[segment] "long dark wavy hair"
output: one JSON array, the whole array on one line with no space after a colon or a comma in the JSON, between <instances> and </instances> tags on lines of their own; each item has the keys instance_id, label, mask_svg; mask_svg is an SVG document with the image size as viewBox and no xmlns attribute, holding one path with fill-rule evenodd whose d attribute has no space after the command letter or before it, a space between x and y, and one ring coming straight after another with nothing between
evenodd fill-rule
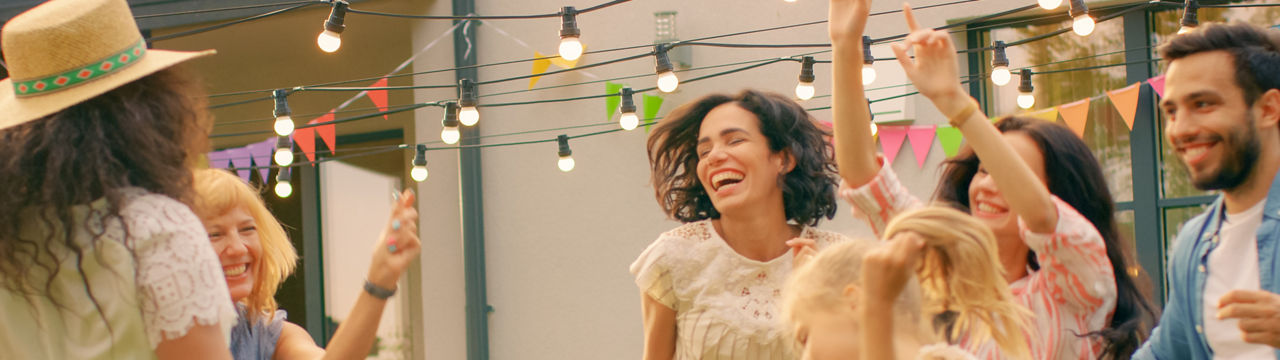
<instances>
[{"instance_id":1,"label":"long dark wavy hair","mask_svg":"<svg viewBox=\"0 0 1280 360\"><path fill-rule=\"evenodd\" d=\"M699 160L696 149L701 124L706 115L714 108L723 104L733 103L751 112L758 118L761 131L768 140L770 150L776 153L784 150L794 157L795 168L778 179L783 193L785 213L788 221L811 226L817 225L821 218L833 218L837 208L834 194L836 187L833 147L824 139L831 134L817 126L813 118L793 100L778 94L754 90L745 90L735 95L721 94L707 95L672 111L648 137L647 146L651 169L651 180L658 202L669 217L684 222L690 222L720 217L697 176L696 169Z\"/></svg>"},{"instance_id":2,"label":"long dark wavy hair","mask_svg":"<svg viewBox=\"0 0 1280 360\"><path fill-rule=\"evenodd\" d=\"M171 68L150 75L48 116L0 131L0 187L6 194L0 197L0 282L6 289L26 296L48 298L60 308L65 303L52 296L53 280L61 270L58 263L70 259L75 263L86 294L101 314L101 306L81 264L89 252L102 241L106 226L93 226L87 222L106 224L115 222L127 227L120 214L123 187L137 187L191 204L193 199L191 160L208 148L208 125L203 90L198 81L183 70ZM99 218L73 215L73 207L88 204L98 199L107 199L106 216ZM90 244L78 242L73 238L78 229L86 229L93 235ZM70 249L69 253L54 251L55 247ZM24 224L24 219L37 222Z\"/></svg>"},{"instance_id":3,"label":"long dark wavy hair","mask_svg":"<svg viewBox=\"0 0 1280 360\"><path fill-rule=\"evenodd\" d=\"M1099 358L1127 359L1138 347L1153 325L1157 315L1146 294L1137 285L1137 280L1128 271L1131 243L1121 236L1114 218L1115 206L1099 163L1085 143L1065 126L1033 118L1015 117L1002 118L995 126L1003 133L1019 133L1027 135L1043 153L1048 191L1068 204L1089 220L1102 236L1116 282L1117 296L1115 311L1107 328L1093 333L1078 335L1099 336L1104 340L1104 348ZM968 194L970 184L981 163L972 149L966 146L960 153L945 162L942 178L934 193L938 200L948 202L968 210L970 204ZM1034 269L1040 269L1034 252L1028 252L1028 264ZM1148 278L1141 276L1143 282L1150 282Z\"/></svg>"}]
</instances>

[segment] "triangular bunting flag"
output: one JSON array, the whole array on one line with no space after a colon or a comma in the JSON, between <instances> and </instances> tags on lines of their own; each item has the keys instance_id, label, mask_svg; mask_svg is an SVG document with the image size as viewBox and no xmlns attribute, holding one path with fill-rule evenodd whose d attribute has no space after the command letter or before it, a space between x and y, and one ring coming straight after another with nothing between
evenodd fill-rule
<instances>
[{"instance_id":1,"label":"triangular bunting flag","mask_svg":"<svg viewBox=\"0 0 1280 360\"><path fill-rule=\"evenodd\" d=\"M265 183L269 182L268 176L272 159L271 159L276 141L275 138L269 138L261 142L247 145L248 150L252 157L255 166L258 167L260 178Z\"/></svg>"},{"instance_id":2,"label":"triangular bunting flag","mask_svg":"<svg viewBox=\"0 0 1280 360\"><path fill-rule=\"evenodd\" d=\"M223 168L227 168L229 164L229 156L225 150L221 151L209 152L207 156L209 168L218 169Z\"/></svg>"},{"instance_id":3,"label":"triangular bunting flag","mask_svg":"<svg viewBox=\"0 0 1280 360\"><path fill-rule=\"evenodd\" d=\"M916 125L908 127L907 136L910 141L919 168L923 168L925 162L933 142L936 129L936 125Z\"/></svg>"},{"instance_id":4,"label":"triangular bunting flag","mask_svg":"<svg viewBox=\"0 0 1280 360\"><path fill-rule=\"evenodd\" d=\"M1136 83L1121 89L1106 92L1112 104L1122 117L1130 130L1132 130L1135 119L1137 106L1141 87L1141 83Z\"/></svg>"},{"instance_id":5,"label":"triangular bunting flag","mask_svg":"<svg viewBox=\"0 0 1280 360\"><path fill-rule=\"evenodd\" d=\"M1058 106L1058 110L1068 127L1080 137L1083 138L1084 133L1088 118L1090 98L1086 98L1075 102Z\"/></svg>"},{"instance_id":6,"label":"triangular bunting flag","mask_svg":"<svg viewBox=\"0 0 1280 360\"><path fill-rule=\"evenodd\" d=\"M368 90L367 94L369 98L382 113L388 110L388 94L387 90ZM386 87L388 82L385 76L369 86L372 87ZM384 120L387 119L387 115L383 114Z\"/></svg>"},{"instance_id":7,"label":"triangular bunting flag","mask_svg":"<svg viewBox=\"0 0 1280 360\"><path fill-rule=\"evenodd\" d=\"M960 148L963 138L962 133L956 128L948 126L941 126L936 128L936 135L945 153L948 158L955 156Z\"/></svg>"},{"instance_id":8,"label":"triangular bunting flag","mask_svg":"<svg viewBox=\"0 0 1280 360\"><path fill-rule=\"evenodd\" d=\"M545 73L551 64L551 59L544 59L545 55L535 51L535 59L532 63L531 75L536 75ZM529 89L533 89L541 76L534 76L529 79Z\"/></svg>"},{"instance_id":9,"label":"triangular bunting flag","mask_svg":"<svg viewBox=\"0 0 1280 360\"><path fill-rule=\"evenodd\" d=\"M331 155L336 153L336 124L328 124L314 127L315 131L326 145L330 151ZM327 122L332 122L335 118L335 114L333 109L330 112L309 122L309 124Z\"/></svg>"},{"instance_id":10,"label":"triangular bunting flag","mask_svg":"<svg viewBox=\"0 0 1280 360\"><path fill-rule=\"evenodd\" d=\"M643 97L643 106L644 118L642 119L642 123L648 123L655 119L664 101L664 97L644 94ZM646 133L650 130L651 125L645 125Z\"/></svg>"},{"instance_id":11,"label":"triangular bunting flag","mask_svg":"<svg viewBox=\"0 0 1280 360\"><path fill-rule=\"evenodd\" d=\"M239 147L224 150L232 163L236 169L236 171L240 178L247 183L250 181L251 171L251 156L249 150L245 147Z\"/></svg>"},{"instance_id":12,"label":"triangular bunting flag","mask_svg":"<svg viewBox=\"0 0 1280 360\"><path fill-rule=\"evenodd\" d=\"M292 136L294 142L312 164L314 167L315 156L315 137L316 127L310 127L306 128L299 128L295 130Z\"/></svg>"},{"instance_id":13,"label":"triangular bunting flag","mask_svg":"<svg viewBox=\"0 0 1280 360\"><path fill-rule=\"evenodd\" d=\"M1050 108L1026 114L1028 116L1038 118L1047 121L1052 122L1056 122L1058 117L1059 112L1057 108Z\"/></svg>"},{"instance_id":14,"label":"triangular bunting flag","mask_svg":"<svg viewBox=\"0 0 1280 360\"><path fill-rule=\"evenodd\" d=\"M901 148L907 134L907 126L878 126L878 136L880 140L882 151L886 161L884 166L892 166L894 160Z\"/></svg>"},{"instance_id":15,"label":"triangular bunting flag","mask_svg":"<svg viewBox=\"0 0 1280 360\"><path fill-rule=\"evenodd\" d=\"M618 110L621 100L621 96L609 96L605 98L606 100L606 122L612 121L614 115ZM605 94L618 94L625 85L611 82L605 82L606 87Z\"/></svg>"},{"instance_id":16,"label":"triangular bunting flag","mask_svg":"<svg viewBox=\"0 0 1280 360\"><path fill-rule=\"evenodd\" d=\"M1160 75L1147 80L1148 84L1151 86L1158 96L1163 97L1165 81L1165 75Z\"/></svg>"}]
</instances>

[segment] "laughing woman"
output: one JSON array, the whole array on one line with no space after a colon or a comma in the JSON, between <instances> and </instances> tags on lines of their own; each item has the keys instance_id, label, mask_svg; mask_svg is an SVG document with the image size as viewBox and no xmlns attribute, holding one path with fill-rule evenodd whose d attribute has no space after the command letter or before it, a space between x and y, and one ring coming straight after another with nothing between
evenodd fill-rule
<instances>
[{"instance_id":1,"label":"laughing woman","mask_svg":"<svg viewBox=\"0 0 1280 360\"><path fill-rule=\"evenodd\" d=\"M685 224L663 234L644 251L630 268L642 293L642 309L645 332L644 359L690 359L711 358L794 359L793 344L779 320L780 288L792 269L793 257L788 244L805 243L820 249L845 237L813 228L823 217L830 218L836 212L834 171L830 146L807 112L794 101L779 95L748 90L735 95L711 94L675 110L655 130L648 140L652 180L658 201L668 216Z\"/></svg>"}]
</instances>

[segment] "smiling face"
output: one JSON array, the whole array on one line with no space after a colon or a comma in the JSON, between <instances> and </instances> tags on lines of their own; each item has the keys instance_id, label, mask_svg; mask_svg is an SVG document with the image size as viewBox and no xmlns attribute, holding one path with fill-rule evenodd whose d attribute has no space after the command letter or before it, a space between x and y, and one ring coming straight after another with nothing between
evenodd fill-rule
<instances>
[{"instance_id":1,"label":"smiling face","mask_svg":"<svg viewBox=\"0 0 1280 360\"><path fill-rule=\"evenodd\" d=\"M239 301L249 296L252 292L256 280L258 265L262 250L258 237L257 226L252 216L246 211L239 207L235 207L220 216L205 220L204 223L214 249L219 257L230 293L233 301Z\"/></svg>"},{"instance_id":2,"label":"smiling face","mask_svg":"<svg viewBox=\"0 0 1280 360\"><path fill-rule=\"evenodd\" d=\"M731 214L755 206L776 203L780 208L783 203L778 178L791 169L793 163L785 153L771 151L768 138L761 132L759 120L754 114L734 103L726 103L711 110L701 122L696 150L698 155L697 176L715 208L722 214Z\"/></svg>"},{"instance_id":3,"label":"smiling face","mask_svg":"<svg viewBox=\"0 0 1280 360\"><path fill-rule=\"evenodd\" d=\"M991 228L998 238L1009 238L1018 233L1017 216L1010 211L1009 206L995 182L980 164L978 172L974 174L968 190L970 205L970 213L976 218ZM1004 138L1044 184L1047 180L1043 154L1040 149L1030 137L1023 133L1017 131L1003 134ZM1006 248L1005 244L998 244L1002 249Z\"/></svg>"},{"instance_id":4,"label":"smiling face","mask_svg":"<svg viewBox=\"0 0 1280 360\"><path fill-rule=\"evenodd\" d=\"M1198 53L1172 61L1166 73L1165 93L1161 105L1167 120L1165 132L1168 141L1188 169L1194 185L1202 190L1231 189L1243 183L1251 174L1261 150L1256 128L1255 109L1245 104L1243 90L1236 84L1234 60L1228 52L1219 50Z\"/></svg>"}]
</instances>

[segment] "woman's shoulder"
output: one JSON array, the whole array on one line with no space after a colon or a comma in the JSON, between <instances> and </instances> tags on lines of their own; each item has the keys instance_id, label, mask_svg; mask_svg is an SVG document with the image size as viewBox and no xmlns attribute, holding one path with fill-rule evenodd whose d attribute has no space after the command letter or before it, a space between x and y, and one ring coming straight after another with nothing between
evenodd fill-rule
<instances>
[{"instance_id":1,"label":"woman's shoulder","mask_svg":"<svg viewBox=\"0 0 1280 360\"><path fill-rule=\"evenodd\" d=\"M697 242L710 240L712 237L710 222L712 220L707 219L683 224L675 228L662 233L655 242Z\"/></svg>"}]
</instances>

